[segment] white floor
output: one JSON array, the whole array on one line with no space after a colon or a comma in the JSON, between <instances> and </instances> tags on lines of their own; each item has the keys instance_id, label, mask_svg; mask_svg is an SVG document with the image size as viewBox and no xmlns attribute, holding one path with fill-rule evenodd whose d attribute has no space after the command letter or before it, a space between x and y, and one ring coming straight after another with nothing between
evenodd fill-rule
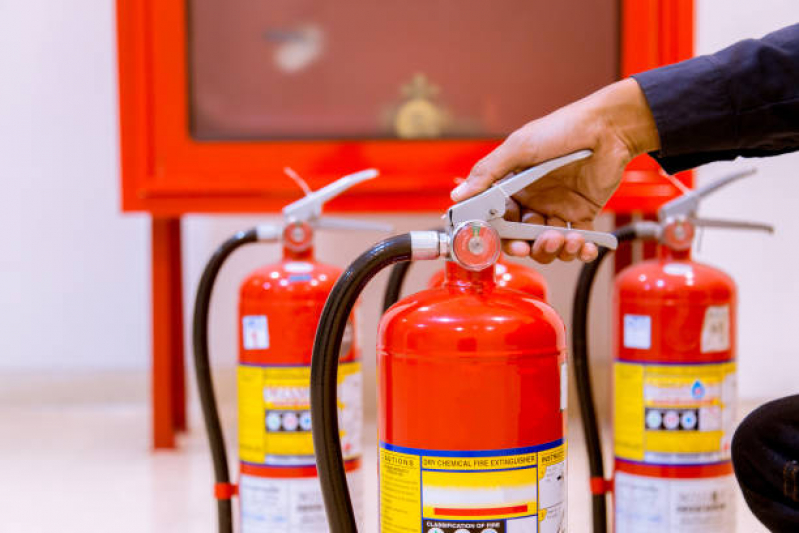
<instances>
[{"instance_id":1,"label":"white floor","mask_svg":"<svg viewBox=\"0 0 799 533\"><path fill-rule=\"evenodd\" d=\"M215 519L210 462L201 423L196 410L191 413L191 431L181 439L179 450L153 453L149 447L149 414L147 400L147 379L145 374L100 374L88 376L54 376L4 375L0 379L0 532L90 532L138 533L151 532L210 533L214 531ZM589 495L586 489L587 473L580 428L574 419L570 424L569 475L569 522L571 531L581 533L590 531ZM373 498L376 493L374 430L366 430L374 440L366 445L367 485L365 493ZM766 531L750 514L743 501L738 499L738 533L754 533ZM227 398L224 407L229 437L235 435L233 406L228 393L222 392ZM376 531L376 501L367 506L368 531Z\"/></svg>"}]
</instances>

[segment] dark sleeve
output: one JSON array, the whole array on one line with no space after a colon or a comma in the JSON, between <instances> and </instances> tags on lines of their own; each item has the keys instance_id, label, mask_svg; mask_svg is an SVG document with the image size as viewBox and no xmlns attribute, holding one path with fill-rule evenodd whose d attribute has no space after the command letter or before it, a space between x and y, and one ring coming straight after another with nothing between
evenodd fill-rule
<instances>
[{"instance_id":1,"label":"dark sleeve","mask_svg":"<svg viewBox=\"0 0 799 533\"><path fill-rule=\"evenodd\" d=\"M763 39L741 41L713 55L701 56L675 64L633 75L642 89L653 113L661 143L661 151L651 154L667 172L672 173L714 161L734 159L739 156L758 157L774 155L799 150L799 23L767 35Z\"/></svg>"}]
</instances>

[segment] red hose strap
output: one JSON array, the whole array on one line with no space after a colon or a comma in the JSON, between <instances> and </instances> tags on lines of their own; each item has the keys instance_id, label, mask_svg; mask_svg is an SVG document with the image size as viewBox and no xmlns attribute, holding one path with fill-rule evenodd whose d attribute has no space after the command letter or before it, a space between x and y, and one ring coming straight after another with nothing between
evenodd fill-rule
<instances>
[{"instance_id":1,"label":"red hose strap","mask_svg":"<svg viewBox=\"0 0 799 533\"><path fill-rule=\"evenodd\" d=\"M216 483L214 486L214 497L218 500L229 500L238 495L238 487L236 484L228 483Z\"/></svg>"},{"instance_id":2,"label":"red hose strap","mask_svg":"<svg viewBox=\"0 0 799 533\"><path fill-rule=\"evenodd\" d=\"M603 495L613 491L613 479L607 480L600 477L591 477L590 480L590 490L593 495Z\"/></svg>"}]
</instances>

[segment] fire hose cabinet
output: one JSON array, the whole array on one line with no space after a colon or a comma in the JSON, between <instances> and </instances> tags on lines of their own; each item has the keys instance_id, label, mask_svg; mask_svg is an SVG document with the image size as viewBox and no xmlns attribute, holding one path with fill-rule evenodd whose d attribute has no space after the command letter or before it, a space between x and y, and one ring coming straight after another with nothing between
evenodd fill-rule
<instances>
[{"instance_id":1,"label":"fire hose cabinet","mask_svg":"<svg viewBox=\"0 0 799 533\"><path fill-rule=\"evenodd\" d=\"M198 0L117 0L121 166L121 207L124 212L148 212L152 217L153 443L156 448L175 447L175 433L186 428L181 296L180 218L187 213L271 213L297 198L296 185L284 176L283 167L291 167L315 189L347 173L374 166L382 176L330 203L328 211L436 212L447 208L452 184L517 127L631 73L689 57L693 47L693 0L604 0L461 2L412 0L391 5L358 0L330 3L317 0L254 2ZM659 171L654 161L644 157L631 163L628 177L609 207L617 213L650 213L679 192Z\"/></svg>"}]
</instances>

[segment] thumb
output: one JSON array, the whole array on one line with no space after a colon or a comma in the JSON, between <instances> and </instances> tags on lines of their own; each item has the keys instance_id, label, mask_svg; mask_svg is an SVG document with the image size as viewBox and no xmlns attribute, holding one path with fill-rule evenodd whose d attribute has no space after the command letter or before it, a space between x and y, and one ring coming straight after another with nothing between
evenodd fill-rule
<instances>
[{"instance_id":1,"label":"thumb","mask_svg":"<svg viewBox=\"0 0 799 533\"><path fill-rule=\"evenodd\" d=\"M451 191L451 199L455 202L463 201L489 188L491 184L523 165L528 166L532 164L529 160L528 154L524 154L515 137L511 135L493 151L475 164L466 180Z\"/></svg>"}]
</instances>

